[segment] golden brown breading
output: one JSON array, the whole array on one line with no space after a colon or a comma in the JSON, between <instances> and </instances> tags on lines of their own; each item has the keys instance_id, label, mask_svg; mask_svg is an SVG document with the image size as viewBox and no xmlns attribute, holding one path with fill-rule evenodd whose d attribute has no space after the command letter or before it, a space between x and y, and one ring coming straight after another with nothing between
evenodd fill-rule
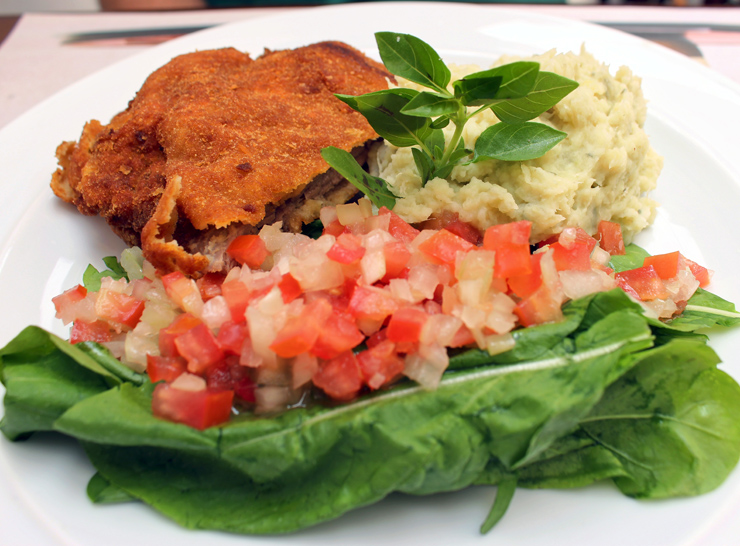
<instances>
[{"instance_id":1,"label":"golden brown breading","mask_svg":"<svg viewBox=\"0 0 740 546\"><path fill-rule=\"evenodd\" d=\"M328 145L351 151L378 137L364 118L334 97L334 93L360 94L386 88L390 75L379 65L354 49L340 42L325 42L293 50L267 52L256 60L231 48L181 55L151 75L126 109L104 127L94 120L86 125L78 145L63 143L57 151L60 167L52 178L52 188L59 197L76 205L83 214L100 214L128 244L141 244L145 256L163 271L179 270L194 276L208 269L211 259L188 248L202 248L188 239L228 225L257 226L280 204L301 193L307 184L329 169L319 152Z\"/></svg>"}]
</instances>

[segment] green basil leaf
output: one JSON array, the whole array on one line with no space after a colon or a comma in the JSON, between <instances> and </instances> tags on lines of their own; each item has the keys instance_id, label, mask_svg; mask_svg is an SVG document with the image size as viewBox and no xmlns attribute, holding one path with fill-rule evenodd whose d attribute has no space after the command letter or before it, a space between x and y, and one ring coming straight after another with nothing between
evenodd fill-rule
<instances>
[{"instance_id":1,"label":"green basil leaf","mask_svg":"<svg viewBox=\"0 0 740 546\"><path fill-rule=\"evenodd\" d=\"M390 32L377 32L375 36L380 56L387 69L394 74L414 82L439 91L445 91L451 77L449 69L441 59L440 55L430 46L420 39L410 35Z\"/></svg>"},{"instance_id":2,"label":"green basil leaf","mask_svg":"<svg viewBox=\"0 0 740 546\"><path fill-rule=\"evenodd\" d=\"M366 94L359 96L343 95L339 94L335 96L363 115L378 134L393 145L400 147L413 146L424 140L430 131L431 119L417 116L411 116L400 112L418 93L417 91L399 88L395 88Z\"/></svg>"},{"instance_id":3,"label":"green basil leaf","mask_svg":"<svg viewBox=\"0 0 740 546\"><path fill-rule=\"evenodd\" d=\"M444 132L440 129L434 129L428 136L425 140L424 143L428 150L431 150L433 154L433 158L436 160L441 158L445 145L445 137Z\"/></svg>"},{"instance_id":4,"label":"green basil leaf","mask_svg":"<svg viewBox=\"0 0 740 546\"><path fill-rule=\"evenodd\" d=\"M457 112L459 108L459 103L456 99L429 92L421 92L408 103L402 109L402 113L414 116L429 117L436 117Z\"/></svg>"},{"instance_id":5,"label":"green basil leaf","mask_svg":"<svg viewBox=\"0 0 740 546\"><path fill-rule=\"evenodd\" d=\"M438 129L442 129L447 126L450 122L449 116L441 116L431 122L430 128L434 130Z\"/></svg>"},{"instance_id":6,"label":"green basil leaf","mask_svg":"<svg viewBox=\"0 0 740 546\"><path fill-rule=\"evenodd\" d=\"M510 99L494 104L491 108L500 120L509 123L519 123L533 119L550 109L571 92L578 87L578 83L574 81L554 73L541 71L538 75L533 89L525 97Z\"/></svg>"},{"instance_id":7,"label":"green basil leaf","mask_svg":"<svg viewBox=\"0 0 740 546\"><path fill-rule=\"evenodd\" d=\"M355 159L350 153L335 147L327 147L322 150L321 155L327 163L361 191L379 208L384 206L391 210L394 207L396 199L395 195L388 189L386 182L382 179L371 175L362 169Z\"/></svg>"},{"instance_id":8,"label":"green basil leaf","mask_svg":"<svg viewBox=\"0 0 740 546\"><path fill-rule=\"evenodd\" d=\"M83 274L83 284L90 292L96 292L100 290L102 278L106 277L110 277L115 280L123 278L127 278L126 272L119 263L117 258L113 256L103 257L103 263L110 269L99 271L90 263Z\"/></svg>"},{"instance_id":9,"label":"green basil leaf","mask_svg":"<svg viewBox=\"0 0 740 546\"><path fill-rule=\"evenodd\" d=\"M541 156L565 138L568 134L543 124L530 122L514 125L501 122L490 127L483 132L478 139L475 146L475 162L485 159L495 159L507 161L521 161L533 159Z\"/></svg>"},{"instance_id":10,"label":"green basil leaf","mask_svg":"<svg viewBox=\"0 0 740 546\"><path fill-rule=\"evenodd\" d=\"M453 83L455 96L468 106L480 106L495 100L514 99L524 97L534 89L539 71L539 63L524 61L519 61L484 71L471 74Z\"/></svg>"},{"instance_id":11,"label":"green basil leaf","mask_svg":"<svg viewBox=\"0 0 740 546\"><path fill-rule=\"evenodd\" d=\"M422 183L424 186L430 178L434 165L432 159L425 152L418 148L413 148L411 149L415 164L420 175Z\"/></svg>"}]
</instances>

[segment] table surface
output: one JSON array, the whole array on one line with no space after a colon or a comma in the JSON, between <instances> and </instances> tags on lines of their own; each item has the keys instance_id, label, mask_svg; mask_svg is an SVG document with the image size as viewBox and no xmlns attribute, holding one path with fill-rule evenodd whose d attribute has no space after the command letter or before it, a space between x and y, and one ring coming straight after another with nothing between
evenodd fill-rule
<instances>
[{"instance_id":1,"label":"table surface","mask_svg":"<svg viewBox=\"0 0 740 546\"><path fill-rule=\"evenodd\" d=\"M249 8L170 12L29 13L17 18L0 18L0 37L3 31L8 34L0 45L0 129L26 111L70 84L115 62L151 47L180 33L189 32L196 28L301 9L317 9L309 8ZM740 84L740 8L702 8L548 5L517 5L510 6L516 9L613 25L664 43L694 57Z\"/></svg>"}]
</instances>

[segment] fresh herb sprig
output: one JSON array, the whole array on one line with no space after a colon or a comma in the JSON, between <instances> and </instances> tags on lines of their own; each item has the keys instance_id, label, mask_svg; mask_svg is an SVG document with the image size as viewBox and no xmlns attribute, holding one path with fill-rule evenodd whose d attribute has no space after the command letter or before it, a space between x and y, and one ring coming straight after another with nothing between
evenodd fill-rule
<instances>
[{"instance_id":1,"label":"fresh herb sprig","mask_svg":"<svg viewBox=\"0 0 740 546\"><path fill-rule=\"evenodd\" d=\"M380 56L389 72L429 89L421 91L403 88L393 88L357 96L337 94L338 98L363 115L382 138L397 147L410 147L423 185L434 177L447 178L455 166L473 163L487 159L521 161L540 157L568 135L545 124L530 121L551 108L578 86L577 82L556 74L540 70L537 62L519 61L471 74L453 82L450 90L451 72L435 50L422 40L411 35L388 32L375 33ZM370 175L361 168L351 154L333 147L322 150L322 155L327 162L368 196L375 205L393 208L395 197L384 180ZM479 136L473 150L466 148L462 135L465 124L473 117L490 108L501 121L488 128ZM455 127L452 136L447 142L442 130L450 124Z\"/></svg>"}]
</instances>

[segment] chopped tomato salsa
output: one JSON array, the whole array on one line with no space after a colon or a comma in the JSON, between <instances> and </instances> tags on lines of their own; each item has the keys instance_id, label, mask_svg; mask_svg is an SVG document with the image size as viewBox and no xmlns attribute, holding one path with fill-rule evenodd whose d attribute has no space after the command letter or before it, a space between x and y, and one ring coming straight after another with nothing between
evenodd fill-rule
<instances>
[{"instance_id":1,"label":"chopped tomato salsa","mask_svg":"<svg viewBox=\"0 0 740 546\"><path fill-rule=\"evenodd\" d=\"M656 317L666 319L683 309L695 289L708 283L712 272L676 252L647 258L640 267L615 274L607 265L610 255L625 253L618 223L600 222L596 239L580 228L569 228L530 251L531 223L523 221L489 227L483 234L451 213L421 224L421 231L384 207L374 216L370 204L363 201L321 211L326 228L318 239L281 232L278 226L265 226L259 234L237 237L226 250L239 265L226 273L208 274L196 281L176 272L135 281L104 279L97 293L78 286L53 299L58 317L72 324L71 342L96 341L117 348L120 359L156 382L152 405L155 416L200 429L221 424L230 418L233 405L262 413L281 411L299 402L308 391L336 401L348 401L366 392L384 388L407 376L429 389L435 388L448 364L448 348L475 347L493 354L513 347L512 330L562 320L562 303L591 293L620 287Z\"/></svg>"}]
</instances>

